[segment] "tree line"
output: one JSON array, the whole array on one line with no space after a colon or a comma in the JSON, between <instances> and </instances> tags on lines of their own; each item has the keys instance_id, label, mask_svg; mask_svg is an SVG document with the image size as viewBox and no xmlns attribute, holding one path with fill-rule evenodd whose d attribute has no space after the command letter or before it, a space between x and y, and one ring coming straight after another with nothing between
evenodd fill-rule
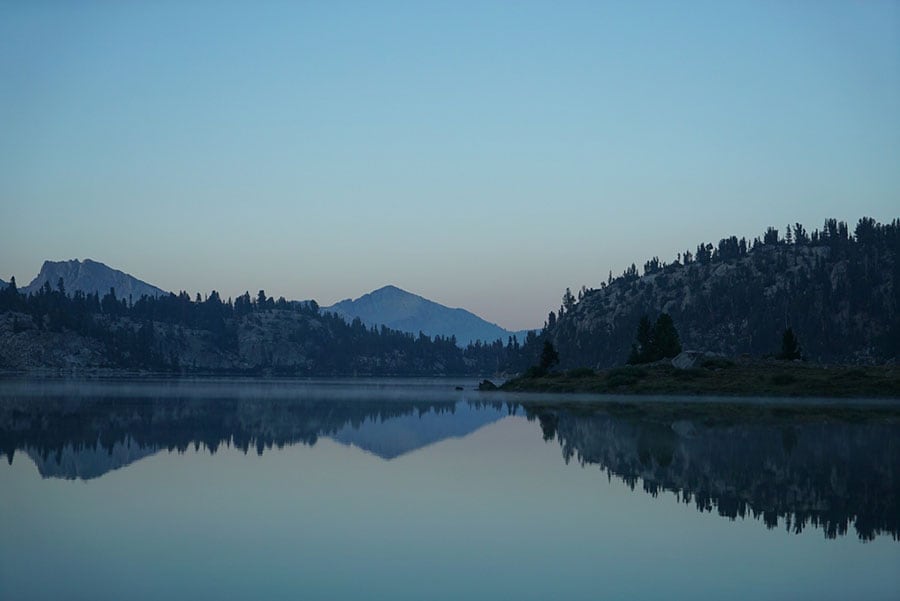
<instances>
[{"instance_id":1,"label":"tree line","mask_svg":"<svg viewBox=\"0 0 900 601\"><path fill-rule=\"evenodd\" d=\"M13 330L33 329L55 332L71 331L99 341L103 344L112 366L118 367L181 371L190 370L177 346L164 339L163 326L172 326L179 333L202 332L220 351L234 353L240 350L240 328L254 325L265 328L260 318L267 313L292 316L287 342L303 349L305 365L282 365L264 359L258 368L303 375L400 373L409 375L454 374L489 374L518 368L523 346L514 335L506 341L474 342L461 349L455 337L416 335L387 328L365 325L358 318L348 322L338 315L322 311L315 301L291 301L269 297L262 289L253 297L248 292L234 299L223 300L215 289L203 298L199 293L193 298L186 292L157 296L144 296L136 301L119 297L113 288L103 295L78 291L69 294L61 278L54 289L48 282L33 294L22 294L13 279L0 293L0 312L13 312Z\"/></svg>"}]
</instances>

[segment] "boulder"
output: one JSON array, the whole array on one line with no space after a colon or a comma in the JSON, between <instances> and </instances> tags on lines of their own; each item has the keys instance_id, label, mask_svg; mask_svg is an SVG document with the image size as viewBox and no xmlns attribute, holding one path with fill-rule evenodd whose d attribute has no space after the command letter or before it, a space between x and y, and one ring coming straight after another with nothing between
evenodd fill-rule
<instances>
[{"instance_id":1,"label":"boulder","mask_svg":"<svg viewBox=\"0 0 900 601\"><path fill-rule=\"evenodd\" d=\"M683 351L678 355L671 359L671 365L677 369L684 370L699 367L706 359L722 358L724 355L703 351Z\"/></svg>"}]
</instances>

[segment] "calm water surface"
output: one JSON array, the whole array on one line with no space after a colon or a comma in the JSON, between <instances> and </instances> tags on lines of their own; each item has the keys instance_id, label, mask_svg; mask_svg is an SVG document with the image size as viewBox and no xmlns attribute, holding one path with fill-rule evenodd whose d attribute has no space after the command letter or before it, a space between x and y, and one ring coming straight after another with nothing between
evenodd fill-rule
<instances>
[{"instance_id":1,"label":"calm water surface","mask_svg":"<svg viewBox=\"0 0 900 601\"><path fill-rule=\"evenodd\" d=\"M649 399L605 403L567 397L504 396L471 391L472 382L404 380L340 381L0 381L0 599L689 599L899 599L900 589L900 411L863 403L794 408L778 403L685 404Z\"/></svg>"}]
</instances>

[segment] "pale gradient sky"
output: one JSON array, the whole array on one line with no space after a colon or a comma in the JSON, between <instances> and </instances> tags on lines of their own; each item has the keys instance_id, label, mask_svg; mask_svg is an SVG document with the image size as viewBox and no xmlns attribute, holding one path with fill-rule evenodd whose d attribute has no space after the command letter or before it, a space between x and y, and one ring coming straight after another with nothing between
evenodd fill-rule
<instances>
[{"instance_id":1,"label":"pale gradient sky","mask_svg":"<svg viewBox=\"0 0 900 601\"><path fill-rule=\"evenodd\" d=\"M656 255L669 261L678 251L734 233L750 237L797 220L812 230L830 215L853 222L864 214L883 221L900 216L900 2L843 2L415 3L128 3L0 2L0 277L28 283L44 259L93 258L167 289L238 294L247 290L329 303L390 283L513 328L539 326L567 287L596 286L607 274Z\"/></svg>"}]
</instances>

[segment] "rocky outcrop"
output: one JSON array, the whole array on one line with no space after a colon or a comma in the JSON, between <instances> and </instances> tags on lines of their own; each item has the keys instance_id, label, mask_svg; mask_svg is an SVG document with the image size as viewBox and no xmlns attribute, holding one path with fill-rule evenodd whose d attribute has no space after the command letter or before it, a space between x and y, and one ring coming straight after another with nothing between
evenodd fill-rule
<instances>
[{"instance_id":1,"label":"rocky outcrop","mask_svg":"<svg viewBox=\"0 0 900 601\"><path fill-rule=\"evenodd\" d=\"M39 329L29 315L15 312L0 313L0 369L24 370L38 368L61 369L66 370L83 368L100 367L109 364L107 352L103 344L96 340L71 332L55 332Z\"/></svg>"},{"instance_id":2,"label":"rocky outcrop","mask_svg":"<svg viewBox=\"0 0 900 601\"><path fill-rule=\"evenodd\" d=\"M671 359L671 365L677 369L684 370L699 367L706 361L719 359L720 360L724 359L724 355L700 351L683 351L675 357Z\"/></svg>"},{"instance_id":3,"label":"rocky outcrop","mask_svg":"<svg viewBox=\"0 0 900 601\"><path fill-rule=\"evenodd\" d=\"M27 294L37 292L44 284L49 284L52 289L56 289L58 281L62 278L66 291L71 294L76 291L103 296L113 288L118 298L137 300L144 296L157 296L170 294L165 291L123 272L109 267L105 264L87 259L81 261L74 259L66 261L45 261L39 273L31 283L21 291Z\"/></svg>"}]
</instances>

